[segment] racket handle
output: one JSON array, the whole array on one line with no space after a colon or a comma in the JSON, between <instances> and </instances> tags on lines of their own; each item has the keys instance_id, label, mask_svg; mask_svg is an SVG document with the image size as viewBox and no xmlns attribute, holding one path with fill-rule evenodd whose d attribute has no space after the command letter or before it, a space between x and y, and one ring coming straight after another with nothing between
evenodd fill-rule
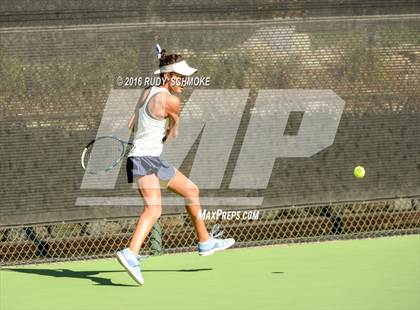
<instances>
[{"instance_id":1,"label":"racket handle","mask_svg":"<svg viewBox=\"0 0 420 310\"><path fill-rule=\"evenodd\" d=\"M166 143L165 142L167 139L167 135L165 135L162 139L162 143Z\"/></svg>"}]
</instances>

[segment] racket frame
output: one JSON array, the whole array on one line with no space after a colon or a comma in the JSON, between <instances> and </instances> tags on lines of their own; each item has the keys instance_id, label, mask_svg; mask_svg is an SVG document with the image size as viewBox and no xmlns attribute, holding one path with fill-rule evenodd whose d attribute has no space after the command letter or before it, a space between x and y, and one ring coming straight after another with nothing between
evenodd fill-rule
<instances>
[{"instance_id":1,"label":"racket frame","mask_svg":"<svg viewBox=\"0 0 420 310\"><path fill-rule=\"evenodd\" d=\"M100 136L90 141L85 147L82 153L81 158L81 165L84 170L88 173L92 174L96 174L99 172L88 171L84 161L86 154L90 146L96 142L96 141L101 140L106 138L110 138L118 141L123 146L123 150L119 158L118 159L113 161L112 165L105 169L100 171L101 172L106 172L114 168L127 154L130 151L134 148L134 145L131 143L120 139L115 136L111 135L103 135L105 136ZM130 148L129 150L127 147L128 145Z\"/></svg>"}]
</instances>

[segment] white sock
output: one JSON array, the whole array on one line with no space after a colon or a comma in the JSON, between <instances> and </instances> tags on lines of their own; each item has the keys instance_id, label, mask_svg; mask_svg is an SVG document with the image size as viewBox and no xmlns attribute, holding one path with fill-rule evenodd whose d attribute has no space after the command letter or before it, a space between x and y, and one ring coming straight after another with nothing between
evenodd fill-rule
<instances>
[{"instance_id":1,"label":"white sock","mask_svg":"<svg viewBox=\"0 0 420 310\"><path fill-rule=\"evenodd\" d=\"M129 248L127 248L129 252L137 256L138 254L134 252Z\"/></svg>"},{"instance_id":2,"label":"white sock","mask_svg":"<svg viewBox=\"0 0 420 310\"><path fill-rule=\"evenodd\" d=\"M200 245L205 245L213 238L209 237L209 239L207 241L203 242L199 242Z\"/></svg>"}]
</instances>

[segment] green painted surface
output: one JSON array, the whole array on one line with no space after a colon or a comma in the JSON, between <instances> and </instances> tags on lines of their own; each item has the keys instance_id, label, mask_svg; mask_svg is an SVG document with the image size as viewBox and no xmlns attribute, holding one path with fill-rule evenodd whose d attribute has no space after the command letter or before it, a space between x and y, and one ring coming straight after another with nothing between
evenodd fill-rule
<instances>
[{"instance_id":1,"label":"green painted surface","mask_svg":"<svg viewBox=\"0 0 420 310\"><path fill-rule=\"evenodd\" d=\"M168 255L150 258L143 263L145 286L138 287L114 259L7 268L0 271L0 309L55 309L203 309L331 309L420 310L420 235L293 245L228 250L208 257L200 257L195 253Z\"/></svg>"}]
</instances>

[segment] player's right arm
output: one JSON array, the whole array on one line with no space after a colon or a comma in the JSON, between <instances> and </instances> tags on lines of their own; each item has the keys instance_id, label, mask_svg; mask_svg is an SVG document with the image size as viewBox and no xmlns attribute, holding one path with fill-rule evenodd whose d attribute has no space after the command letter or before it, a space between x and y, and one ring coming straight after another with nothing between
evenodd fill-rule
<instances>
[{"instance_id":1,"label":"player's right arm","mask_svg":"<svg viewBox=\"0 0 420 310\"><path fill-rule=\"evenodd\" d=\"M138 116L139 110L144 103L150 91L150 89L146 88L143 92L139 99L134 112L131 116L128 122L128 128L131 129L132 132L135 132L137 129Z\"/></svg>"}]
</instances>

